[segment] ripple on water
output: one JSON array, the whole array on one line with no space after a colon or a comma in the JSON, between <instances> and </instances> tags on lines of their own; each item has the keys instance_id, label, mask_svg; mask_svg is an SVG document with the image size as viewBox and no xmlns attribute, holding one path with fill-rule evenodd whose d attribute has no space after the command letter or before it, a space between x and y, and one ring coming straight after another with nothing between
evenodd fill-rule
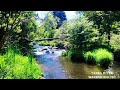
<instances>
[{"instance_id":1,"label":"ripple on water","mask_svg":"<svg viewBox=\"0 0 120 90\"><path fill-rule=\"evenodd\" d=\"M66 79L67 77L67 75L66 75L63 67L59 61L60 52L58 50L56 54L56 51L54 54L50 54L38 55L37 58L40 62L42 65L42 67L44 71L44 77L47 79Z\"/></svg>"}]
</instances>

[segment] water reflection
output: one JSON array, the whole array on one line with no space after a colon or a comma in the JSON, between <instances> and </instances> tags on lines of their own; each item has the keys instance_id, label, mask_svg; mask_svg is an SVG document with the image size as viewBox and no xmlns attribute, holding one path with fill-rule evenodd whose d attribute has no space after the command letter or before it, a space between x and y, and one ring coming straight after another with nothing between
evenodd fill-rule
<instances>
[{"instance_id":1,"label":"water reflection","mask_svg":"<svg viewBox=\"0 0 120 90\"><path fill-rule=\"evenodd\" d=\"M120 64L119 64L115 62L114 63L112 67L107 69L105 69L97 65L91 65L83 63L75 63L71 62L68 58L62 57L60 59L61 63L63 66L65 70L66 72L67 70L67 74L69 77L67 78L78 79L120 79ZM93 78L90 78L91 77Z\"/></svg>"},{"instance_id":2,"label":"water reflection","mask_svg":"<svg viewBox=\"0 0 120 90\"><path fill-rule=\"evenodd\" d=\"M88 76L92 75L92 72L102 72L105 70L96 65L90 65L83 63L76 63L70 62L69 60L65 60L69 58L67 58L61 57L61 62L65 70L66 70L69 77L70 78L83 79L81 78L85 79L89 77Z\"/></svg>"}]
</instances>

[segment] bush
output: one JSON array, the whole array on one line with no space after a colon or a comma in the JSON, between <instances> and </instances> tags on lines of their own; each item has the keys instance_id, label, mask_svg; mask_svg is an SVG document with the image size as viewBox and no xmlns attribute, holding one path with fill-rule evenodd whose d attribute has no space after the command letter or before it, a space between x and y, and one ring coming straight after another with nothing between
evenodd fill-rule
<instances>
[{"instance_id":1,"label":"bush","mask_svg":"<svg viewBox=\"0 0 120 90\"><path fill-rule=\"evenodd\" d=\"M83 52L82 52L75 50L68 50L70 51L66 51L62 53L62 56L68 56L66 57L70 58L70 60L75 62L79 62L84 60L83 57Z\"/></svg>"},{"instance_id":2,"label":"bush","mask_svg":"<svg viewBox=\"0 0 120 90\"><path fill-rule=\"evenodd\" d=\"M62 56L68 56L68 51L64 51L63 53L62 51Z\"/></svg>"},{"instance_id":3,"label":"bush","mask_svg":"<svg viewBox=\"0 0 120 90\"><path fill-rule=\"evenodd\" d=\"M101 49L98 49L94 51L95 55L96 62L102 66L104 67L108 67L111 63L113 61L113 57L112 53L111 53L105 49L99 48Z\"/></svg>"},{"instance_id":4,"label":"bush","mask_svg":"<svg viewBox=\"0 0 120 90\"><path fill-rule=\"evenodd\" d=\"M40 68L40 67L36 62L34 58L31 57L33 56L30 56L26 57L28 56L23 56L19 53L14 53L17 51L14 49L8 49L7 53L4 55L0 56L0 78L3 79L38 79L43 73L43 72Z\"/></svg>"},{"instance_id":5,"label":"bush","mask_svg":"<svg viewBox=\"0 0 120 90\"><path fill-rule=\"evenodd\" d=\"M71 59L75 59L77 53L74 52L76 51L69 51L68 53L68 57Z\"/></svg>"},{"instance_id":6,"label":"bush","mask_svg":"<svg viewBox=\"0 0 120 90\"><path fill-rule=\"evenodd\" d=\"M101 49L95 49L94 51L90 52L90 51L85 53L84 56L86 62L90 64L96 64L94 63L101 65L101 66L106 68L112 63L113 57L112 53L111 53L105 49L99 48Z\"/></svg>"},{"instance_id":7,"label":"bush","mask_svg":"<svg viewBox=\"0 0 120 90\"><path fill-rule=\"evenodd\" d=\"M95 56L94 53L93 53L89 51L90 52L88 52L84 54L85 62L89 64L96 64Z\"/></svg>"}]
</instances>

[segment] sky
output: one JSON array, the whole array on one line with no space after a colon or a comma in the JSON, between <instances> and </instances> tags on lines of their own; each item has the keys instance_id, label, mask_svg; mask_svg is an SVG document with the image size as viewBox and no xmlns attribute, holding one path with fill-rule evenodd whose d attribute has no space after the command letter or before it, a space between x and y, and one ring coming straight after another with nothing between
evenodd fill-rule
<instances>
[{"instance_id":1,"label":"sky","mask_svg":"<svg viewBox=\"0 0 120 90\"><path fill-rule=\"evenodd\" d=\"M74 19L78 16L75 11L65 11L65 13L68 21L69 20ZM44 18L45 14L49 11L37 11L38 14L40 18Z\"/></svg>"},{"instance_id":2,"label":"sky","mask_svg":"<svg viewBox=\"0 0 120 90\"><path fill-rule=\"evenodd\" d=\"M68 20L75 19L78 15L77 16L76 11L65 11L65 15L66 14Z\"/></svg>"}]
</instances>

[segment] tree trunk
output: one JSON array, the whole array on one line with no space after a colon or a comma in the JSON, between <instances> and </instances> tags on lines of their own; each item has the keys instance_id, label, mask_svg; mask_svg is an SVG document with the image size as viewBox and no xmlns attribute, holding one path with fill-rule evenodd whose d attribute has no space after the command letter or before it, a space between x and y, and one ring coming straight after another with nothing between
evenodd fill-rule
<instances>
[{"instance_id":1,"label":"tree trunk","mask_svg":"<svg viewBox=\"0 0 120 90\"><path fill-rule=\"evenodd\" d=\"M110 45L110 40L111 38L110 31L108 31L108 45Z\"/></svg>"},{"instance_id":2,"label":"tree trunk","mask_svg":"<svg viewBox=\"0 0 120 90\"><path fill-rule=\"evenodd\" d=\"M4 44L5 36L2 36L1 40L0 41L0 50L1 50Z\"/></svg>"},{"instance_id":3,"label":"tree trunk","mask_svg":"<svg viewBox=\"0 0 120 90\"><path fill-rule=\"evenodd\" d=\"M2 37L0 41L0 51L3 47L6 40L7 41L9 38L8 34L9 36L8 32L5 32L5 33Z\"/></svg>"}]
</instances>

